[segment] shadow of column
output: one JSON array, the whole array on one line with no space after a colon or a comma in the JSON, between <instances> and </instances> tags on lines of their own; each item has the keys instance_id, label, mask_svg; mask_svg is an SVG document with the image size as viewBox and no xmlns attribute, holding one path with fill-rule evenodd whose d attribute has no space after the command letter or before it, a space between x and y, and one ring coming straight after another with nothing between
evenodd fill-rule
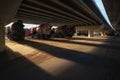
<instances>
[{"instance_id":1,"label":"shadow of column","mask_svg":"<svg viewBox=\"0 0 120 80\"><path fill-rule=\"evenodd\" d=\"M5 54L1 56L0 57L0 79L5 80L56 80L55 77L54 77L41 68L39 67L35 64L20 54L20 53L12 51L11 49L7 47L7 50Z\"/></svg>"}]
</instances>

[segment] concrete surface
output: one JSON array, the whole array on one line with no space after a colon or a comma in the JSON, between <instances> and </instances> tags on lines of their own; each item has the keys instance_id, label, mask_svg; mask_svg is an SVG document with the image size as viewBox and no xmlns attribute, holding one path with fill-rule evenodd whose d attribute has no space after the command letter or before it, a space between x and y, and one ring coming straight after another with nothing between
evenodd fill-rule
<instances>
[{"instance_id":1,"label":"concrete surface","mask_svg":"<svg viewBox=\"0 0 120 80\"><path fill-rule=\"evenodd\" d=\"M11 41L6 39L6 47L7 51L4 55L0 56L0 79L3 80L120 80L120 50L119 52L120 46L120 38L112 37L96 37L92 38L80 37L73 37L75 38L63 39L61 38L57 39L43 40L31 39L27 39L24 41L17 42Z\"/></svg>"}]
</instances>

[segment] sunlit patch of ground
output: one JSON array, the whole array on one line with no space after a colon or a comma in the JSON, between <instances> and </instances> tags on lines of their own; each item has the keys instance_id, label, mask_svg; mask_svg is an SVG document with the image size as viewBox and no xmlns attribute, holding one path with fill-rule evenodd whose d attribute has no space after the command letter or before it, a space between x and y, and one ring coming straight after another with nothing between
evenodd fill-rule
<instances>
[{"instance_id":1,"label":"sunlit patch of ground","mask_svg":"<svg viewBox=\"0 0 120 80\"><path fill-rule=\"evenodd\" d=\"M20 79L25 80L25 79L34 80L32 79L39 80L80 80L78 79L87 80L110 80L107 78L118 78L117 74L120 74L115 72L116 70L119 71L119 49L120 45L119 44L120 42L118 38L117 39L114 37L96 37L92 38L80 37L76 37L67 39L63 38L56 38L48 40L31 39L27 39L24 41L15 42L10 40L6 39L7 52L9 56L7 56L8 58L4 64L4 70L2 70L3 73L8 75L8 78L12 79L15 78L18 80L19 80L18 78L13 75L16 75L21 78ZM21 68L20 69L20 70L17 69ZM9 74L11 75L8 74L11 73L13 74ZM25 70L25 74L24 72ZM25 76L26 74L26 78Z\"/></svg>"}]
</instances>

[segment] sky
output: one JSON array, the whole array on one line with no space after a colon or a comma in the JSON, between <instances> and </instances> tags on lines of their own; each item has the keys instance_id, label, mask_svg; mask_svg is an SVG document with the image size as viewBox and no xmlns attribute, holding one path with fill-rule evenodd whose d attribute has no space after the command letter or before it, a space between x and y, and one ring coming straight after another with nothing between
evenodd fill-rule
<instances>
[{"instance_id":1,"label":"sky","mask_svg":"<svg viewBox=\"0 0 120 80\"><path fill-rule=\"evenodd\" d=\"M109 19L107 15L106 11L102 2L102 0L93 0L97 5L97 6L104 17L112 29L114 30L114 28L113 28Z\"/></svg>"},{"instance_id":2,"label":"sky","mask_svg":"<svg viewBox=\"0 0 120 80\"><path fill-rule=\"evenodd\" d=\"M26 28L37 27L40 25L38 24L28 24L24 23L25 27L23 28Z\"/></svg>"},{"instance_id":3,"label":"sky","mask_svg":"<svg viewBox=\"0 0 120 80\"><path fill-rule=\"evenodd\" d=\"M104 6L102 2L102 0L94 0L97 5L97 6L100 10L102 14L105 18L110 25L110 23L109 19L104 8Z\"/></svg>"}]
</instances>

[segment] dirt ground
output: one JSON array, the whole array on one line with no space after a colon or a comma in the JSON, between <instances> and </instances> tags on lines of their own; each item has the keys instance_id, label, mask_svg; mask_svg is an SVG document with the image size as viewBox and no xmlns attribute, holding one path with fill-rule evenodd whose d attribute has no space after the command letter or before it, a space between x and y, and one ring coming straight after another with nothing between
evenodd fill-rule
<instances>
[{"instance_id":1,"label":"dirt ground","mask_svg":"<svg viewBox=\"0 0 120 80\"><path fill-rule=\"evenodd\" d=\"M0 63L2 63L0 66L0 75L1 73L0 79L5 80L120 80L120 50L119 52L120 46L120 38L112 37L95 37L91 38L83 37L74 37L72 38L66 38L68 39L62 38L56 38L48 40L32 39L25 39L27 40L17 42L6 39L6 50L7 48L6 54L1 57Z\"/></svg>"}]
</instances>

